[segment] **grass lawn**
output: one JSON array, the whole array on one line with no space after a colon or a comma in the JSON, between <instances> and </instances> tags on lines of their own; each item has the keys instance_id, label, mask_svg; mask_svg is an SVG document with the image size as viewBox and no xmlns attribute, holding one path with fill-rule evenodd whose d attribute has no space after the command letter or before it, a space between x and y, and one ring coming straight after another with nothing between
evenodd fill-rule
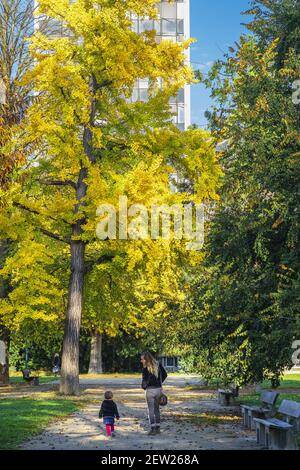
<instances>
[{"instance_id":1,"label":"grass lawn","mask_svg":"<svg viewBox=\"0 0 300 470\"><path fill-rule=\"evenodd\" d=\"M13 449L27 439L43 430L49 423L57 418L61 418L70 414L81 408L82 404L76 401L60 399L56 400L44 400L40 399L36 400L28 398L22 398L18 399L4 399L0 400L0 449Z\"/></svg>"},{"instance_id":2,"label":"grass lawn","mask_svg":"<svg viewBox=\"0 0 300 470\"><path fill-rule=\"evenodd\" d=\"M287 374L282 377L280 385L277 390L280 392L280 390L289 389L299 389L300 394L300 374ZM224 388L218 383L217 379L209 381L208 385L188 385L186 388L190 390L216 390L219 388ZM267 380L263 382L262 387L264 389L272 389L271 382Z\"/></svg>"},{"instance_id":3,"label":"grass lawn","mask_svg":"<svg viewBox=\"0 0 300 470\"><path fill-rule=\"evenodd\" d=\"M260 403L260 394L258 393L256 394L243 395L239 396L238 401L239 403L244 404L256 405ZM300 393L298 394L280 393L280 389L279 392L279 396L276 403L276 407L278 408L283 400L289 400L293 401L300 402Z\"/></svg>"},{"instance_id":4,"label":"grass lawn","mask_svg":"<svg viewBox=\"0 0 300 470\"><path fill-rule=\"evenodd\" d=\"M280 386L276 390L278 391L279 395L277 402L278 407L284 399L300 402L300 374L287 374L282 378ZM258 404L260 400L260 393L254 393L247 395L240 395L239 400L242 404ZM262 388L265 389L272 389L270 381L264 381ZM297 391L299 388L299 393L289 393L289 389L293 389Z\"/></svg>"},{"instance_id":5,"label":"grass lawn","mask_svg":"<svg viewBox=\"0 0 300 470\"><path fill-rule=\"evenodd\" d=\"M21 383L22 384L26 383L21 375L14 375L10 376L10 384L17 384ZM56 380L60 377L55 378L54 376L39 376L39 380L40 384L43 384L48 383L54 380ZM36 373L32 373L32 376L36 375L34 374Z\"/></svg>"},{"instance_id":6,"label":"grass lawn","mask_svg":"<svg viewBox=\"0 0 300 470\"><path fill-rule=\"evenodd\" d=\"M282 379L280 384L279 389L287 388L300 389L300 374L286 374ZM263 383L263 388L271 388L271 384L268 380Z\"/></svg>"}]
</instances>

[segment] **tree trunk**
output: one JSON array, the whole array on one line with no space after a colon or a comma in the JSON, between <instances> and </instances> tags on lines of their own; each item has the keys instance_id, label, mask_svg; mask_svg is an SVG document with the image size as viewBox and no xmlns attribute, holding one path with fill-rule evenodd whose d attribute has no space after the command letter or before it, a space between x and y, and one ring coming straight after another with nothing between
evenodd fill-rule
<instances>
[{"instance_id":1,"label":"tree trunk","mask_svg":"<svg viewBox=\"0 0 300 470\"><path fill-rule=\"evenodd\" d=\"M62 356L61 376L60 385L60 393L67 395L79 395L79 347L80 329L83 299L84 273L84 264L85 246L83 242L77 242L71 241L71 272L69 288L68 304L66 314L64 336Z\"/></svg>"},{"instance_id":2,"label":"tree trunk","mask_svg":"<svg viewBox=\"0 0 300 470\"><path fill-rule=\"evenodd\" d=\"M0 324L0 384L9 384L9 354L10 334L9 330L5 326ZM0 244L0 264L1 269L5 261L9 248L9 240L2 240ZM7 298L9 291L9 286L4 279L0 279L0 298Z\"/></svg>"},{"instance_id":3,"label":"tree trunk","mask_svg":"<svg viewBox=\"0 0 300 470\"><path fill-rule=\"evenodd\" d=\"M83 231L82 226L84 219L79 219L72 227L71 254L71 271L68 295L68 302L65 323L61 370L60 389L60 393L67 395L79 395L79 349L80 331L83 302L83 296L85 269L85 242L73 239L80 237ZM87 188L85 182L87 175L87 169L81 168L78 179L76 193L76 197L78 202L74 210L74 214L77 214L82 206L82 199L86 194Z\"/></svg>"},{"instance_id":4,"label":"tree trunk","mask_svg":"<svg viewBox=\"0 0 300 470\"><path fill-rule=\"evenodd\" d=\"M81 319L83 303L83 293L85 273L85 242L81 241L80 238L83 232L83 226L86 222L86 217L83 209L85 204L84 199L87 193L87 189L86 180L88 175L88 171L81 161L81 166L76 187L76 204L74 208L74 215L83 214L72 226L71 253L71 271L69 287L67 312L66 314L62 358L60 389L60 393L67 395L79 395L79 346ZM96 81L93 75L90 80L90 119L89 126L84 127L83 136L83 146L85 154L89 158L90 163L94 164L96 160L93 150L93 134L91 129L94 125L96 109L95 92L96 94Z\"/></svg>"},{"instance_id":5,"label":"tree trunk","mask_svg":"<svg viewBox=\"0 0 300 470\"><path fill-rule=\"evenodd\" d=\"M102 335L98 332L93 332L92 334L91 345L90 360L89 365L89 369L88 373L91 374L103 374L102 355Z\"/></svg>"}]
</instances>

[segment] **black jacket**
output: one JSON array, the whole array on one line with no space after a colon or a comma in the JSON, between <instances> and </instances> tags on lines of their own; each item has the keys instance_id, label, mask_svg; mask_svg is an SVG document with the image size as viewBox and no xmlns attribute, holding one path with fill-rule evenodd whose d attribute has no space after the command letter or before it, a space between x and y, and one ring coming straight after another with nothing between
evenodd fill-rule
<instances>
[{"instance_id":1,"label":"black jacket","mask_svg":"<svg viewBox=\"0 0 300 470\"><path fill-rule=\"evenodd\" d=\"M106 399L102 402L101 407L99 413L99 418L106 417L115 417L118 419L119 419L119 415L118 410L116 403L112 400L106 400Z\"/></svg>"},{"instance_id":2,"label":"black jacket","mask_svg":"<svg viewBox=\"0 0 300 470\"><path fill-rule=\"evenodd\" d=\"M145 366L143 369L142 383L142 387L145 391L148 388L161 388L163 383L167 377L167 373L163 366L159 363L159 371L158 378L153 374L149 373L148 369Z\"/></svg>"}]
</instances>

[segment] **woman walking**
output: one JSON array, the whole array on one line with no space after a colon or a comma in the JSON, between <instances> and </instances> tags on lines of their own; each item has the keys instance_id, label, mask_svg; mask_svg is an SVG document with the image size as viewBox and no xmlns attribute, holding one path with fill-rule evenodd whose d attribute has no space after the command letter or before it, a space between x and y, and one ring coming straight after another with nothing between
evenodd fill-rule
<instances>
[{"instance_id":1,"label":"woman walking","mask_svg":"<svg viewBox=\"0 0 300 470\"><path fill-rule=\"evenodd\" d=\"M146 399L148 410L149 420L151 428L149 435L160 434L160 399L162 392L162 385L167 377L167 373L163 366L157 362L150 352L146 351L141 356L141 362L143 366L142 387L145 391Z\"/></svg>"}]
</instances>

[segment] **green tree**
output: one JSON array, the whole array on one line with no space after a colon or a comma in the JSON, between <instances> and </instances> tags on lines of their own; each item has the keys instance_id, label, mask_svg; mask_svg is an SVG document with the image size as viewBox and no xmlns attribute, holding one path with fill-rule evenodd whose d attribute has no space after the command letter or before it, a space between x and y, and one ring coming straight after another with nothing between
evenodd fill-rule
<instances>
[{"instance_id":1,"label":"green tree","mask_svg":"<svg viewBox=\"0 0 300 470\"><path fill-rule=\"evenodd\" d=\"M190 315L193 329L188 326L182 331L183 341L191 341L198 368L208 376L220 376L225 383L234 382L239 385L268 378L276 385L283 370L291 366L292 342L299 337L299 266L300 262L299 241L299 195L300 167L299 163L300 121L299 108L292 102L292 84L300 75L299 40L300 9L291 9L299 1L268 2L254 2L269 8L257 11L251 26L254 36L243 36L235 48L213 67L206 82L216 101L213 109L208 115L216 142L222 142L220 161L225 174L219 203L214 209L206 246L206 261L193 283L192 295L182 315ZM291 20L295 27L290 29Z\"/></svg>"},{"instance_id":2,"label":"green tree","mask_svg":"<svg viewBox=\"0 0 300 470\"><path fill-rule=\"evenodd\" d=\"M252 0L250 9L244 14L249 15L253 15L253 19L247 24L247 28L256 35L262 48L266 49L271 42L278 39L276 50L277 54L275 60L278 67L282 66L290 49L293 49L296 53L300 51L300 35L299 16L300 4L299 0Z\"/></svg>"}]
</instances>

